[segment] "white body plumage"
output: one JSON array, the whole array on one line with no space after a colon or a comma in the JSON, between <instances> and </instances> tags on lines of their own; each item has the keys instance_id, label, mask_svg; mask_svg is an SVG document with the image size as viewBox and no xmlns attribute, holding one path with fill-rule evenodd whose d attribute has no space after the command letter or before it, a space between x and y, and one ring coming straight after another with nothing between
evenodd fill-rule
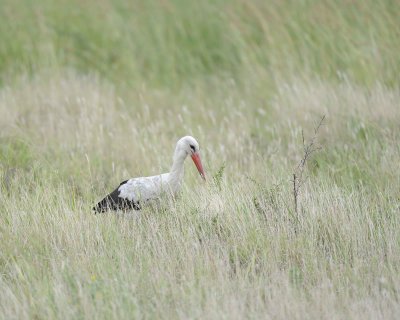
<instances>
[{"instance_id":1,"label":"white body plumage","mask_svg":"<svg viewBox=\"0 0 400 320\"><path fill-rule=\"evenodd\" d=\"M180 189L183 176L179 179L170 179L170 173L165 173L163 174L154 176L146 177L142 177L129 179L126 183L121 185L118 189L119 193L119 197L126 199L130 201L146 201L159 198L163 193L167 193L171 195L175 195Z\"/></svg>"}]
</instances>

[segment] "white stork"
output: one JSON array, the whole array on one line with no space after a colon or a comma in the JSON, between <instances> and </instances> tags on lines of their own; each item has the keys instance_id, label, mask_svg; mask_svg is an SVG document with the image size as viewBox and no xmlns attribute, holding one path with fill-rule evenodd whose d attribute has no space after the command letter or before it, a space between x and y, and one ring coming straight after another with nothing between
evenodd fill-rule
<instances>
[{"instance_id":1,"label":"white stork","mask_svg":"<svg viewBox=\"0 0 400 320\"><path fill-rule=\"evenodd\" d=\"M185 136L177 142L173 158L173 163L170 172L158 175L146 177L133 178L122 182L114 191L109 194L92 209L98 212L104 212L108 210L127 210L129 209L140 210L143 204L149 201L159 199L164 194L175 195L180 189L184 174L184 162L188 155L190 155L202 178L205 180L205 176L202 165L199 152L199 144L192 136Z\"/></svg>"}]
</instances>

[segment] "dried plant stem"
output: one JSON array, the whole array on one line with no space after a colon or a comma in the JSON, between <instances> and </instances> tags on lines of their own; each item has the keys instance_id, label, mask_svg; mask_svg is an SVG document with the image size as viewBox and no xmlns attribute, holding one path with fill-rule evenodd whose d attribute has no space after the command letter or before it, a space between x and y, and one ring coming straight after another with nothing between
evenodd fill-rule
<instances>
[{"instance_id":1,"label":"dried plant stem","mask_svg":"<svg viewBox=\"0 0 400 320\"><path fill-rule=\"evenodd\" d=\"M293 188L294 212L298 218L299 211L299 201L300 191L302 186L307 178L303 178L303 176L306 166L308 160L309 160L313 153L321 149L321 147L316 145L316 140L318 132L323 123L325 119L325 115L321 117L321 118L318 124L314 130L314 134L307 144L306 144L303 131L302 132L303 155L295 170L293 174L293 181L292 179Z\"/></svg>"}]
</instances>

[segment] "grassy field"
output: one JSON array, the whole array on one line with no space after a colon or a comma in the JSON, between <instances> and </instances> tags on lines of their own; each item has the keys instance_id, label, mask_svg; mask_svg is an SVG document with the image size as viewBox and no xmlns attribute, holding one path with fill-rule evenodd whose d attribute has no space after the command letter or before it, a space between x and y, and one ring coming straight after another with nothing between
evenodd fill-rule
<instances>
[{"instance_id":1,"label":"grassy field","mask_svg":"<svg viewBox=\"0 0 400 320\"><path fill-rule=\"evenodd\" d=\"M400 1L335 1L268 1L98 0L22 1L2 0L0 14L0 319L310 319L398 319L400 310ZM90 208L121 181L131 177L168 172L176 140L190 133L199 141L208 182L203 184L192 163L187 163L184 189L179 199L159 210L147 208L140 213L94 215ZM302 135L308 142L314 135L314 129L323 115L327 116L316 136L315 145L321 148L307 161L296 212L294 208L292 177L303 154Z\"/></svg>"}]
</instances>

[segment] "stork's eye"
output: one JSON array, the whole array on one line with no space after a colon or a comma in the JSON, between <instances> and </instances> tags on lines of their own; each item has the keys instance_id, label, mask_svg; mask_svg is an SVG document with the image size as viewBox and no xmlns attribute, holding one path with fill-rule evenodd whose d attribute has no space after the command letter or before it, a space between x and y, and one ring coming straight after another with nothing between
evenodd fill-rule
<instances>
[{"instance_id":1,"label":"stork's eye","mask_svg":"<svg viewBox=\"0 0 400 320\"><path fill-rule=\"evenodd\" d=\"M191 148L194 153L195 151L195 146L194 145L190 145L190 149Z\"/></svg>"}]
</instances>

